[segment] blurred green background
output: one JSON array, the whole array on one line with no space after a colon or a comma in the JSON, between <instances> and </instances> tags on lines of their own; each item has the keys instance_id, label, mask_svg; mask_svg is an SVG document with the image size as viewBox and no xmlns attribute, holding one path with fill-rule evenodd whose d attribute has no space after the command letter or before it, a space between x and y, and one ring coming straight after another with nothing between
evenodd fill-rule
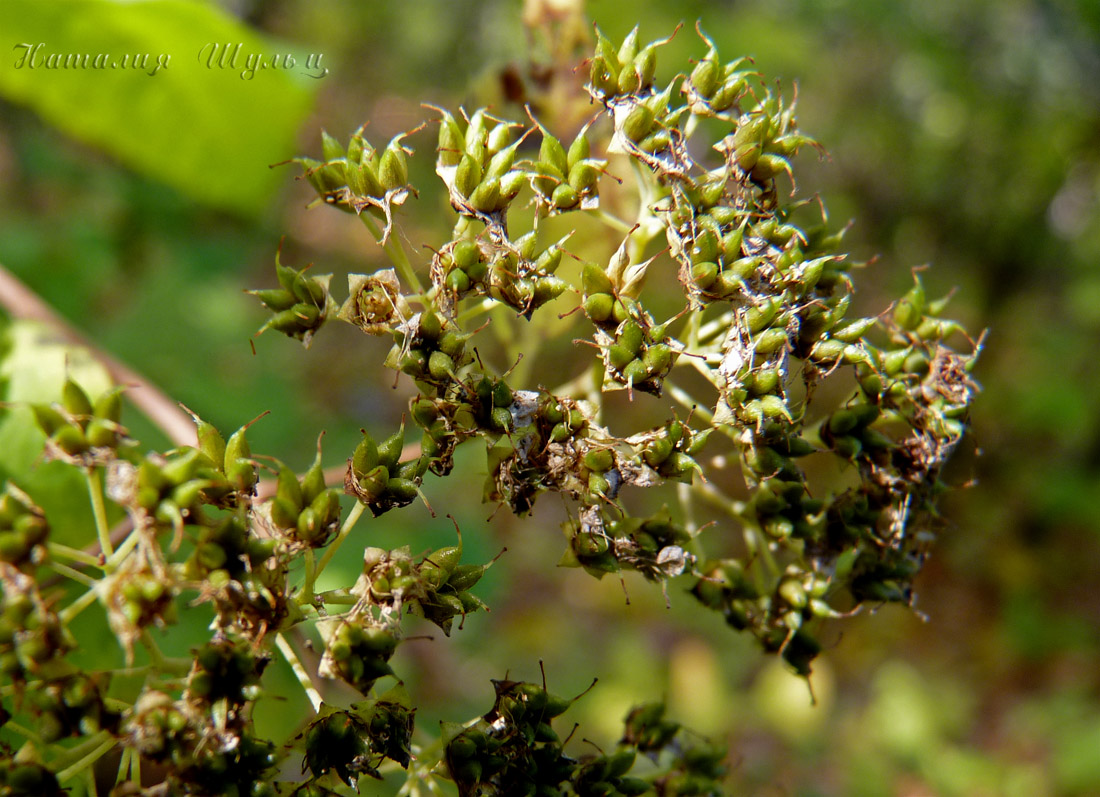
<instances>
[{"instance_id":1,"label":"blurred green background","mask_svg":"<svg viewBox=\"0 0 1100 797\"><path fill-rule=\"evenodd\" d=\"M923 277L933 296L958 287L951 309L971 330L990 329L976 376L985 388L974 409L974 442L958 455L950 478L974 487L950 495L943 510L949 524L917 584L920 615L894 606L835 625L813 679L819 704L811 708L805 685L696 608L677 586L668 612L658 591L629 578L630 606L618 582L554 568L563 547L555 505L522 524L465 499L481 486L478 477L426 483L434 507L457 514L473 562L510 548L479 590L494 611L470 617L453 638L409 642L396 657L426 729L489 709L492 677L537 678L542 659L553 691L576 694L596 675L601 683L567 715L582 723L582 736L607 745L632 703L666 695L674 718L731 743L730 793L770 795L1100 795L1100 409L1095 347L1100 341L1100 6L1092 0L978 0L665 2L592 0L585 11L615 41L640 21L643 40L665 37L680 20L688 23L659 57L666 68L705 51L690 27L698 18L726 59L749 53L767 76L799 83L799 124L829 150L825 161L804 154L797 167L801 192L823 194L835 224L855 220L846 242L857 260L880 259L857 279L861 302L874 313L907 287L912 266L933 264ZM340 324L324 330L310 351L273 334L248 342L265 316L243 289L272 285L272 259L281 238L285 262L342 274L385 266L378 248L354 218L323 209L305 210L312 192L276 161L319 151L319 127L343 138L369 118L375 144L432 116L418 102L471 106L493 95L501 68L526 58L521 2L463 0L142 2L6 2L0 6L0 186L0 261L88 336L225 431L272 410L249 434L255 448L304 469L324 428L326 459L338 465L365 423L380 431L397 425L406 395L379 366L387 346ZM172 54L171 66L154 76L16 69L17 42L39 42L56 51L117 49ZM327 576L353 580L361 546L410 544L415 553L454 539L451 524L418 505L364 526ZM304 68L243 78L197 60L203 41L243 42L259 52L323 53L324 78L309 77ZM268 690L291 696L264 701L259 715L273 737L298 730L308 705L277 661ZM444 240L440 196L422 196L406 210L404 228L413 242ZM196 643L208 614L166 638L180 653ZM132 411L126 419L150 449L165 442ZM476 454L467 451L459 469L477 471ZM83 629L89 646L107 627Z\"/></svg>"}]
</instances>

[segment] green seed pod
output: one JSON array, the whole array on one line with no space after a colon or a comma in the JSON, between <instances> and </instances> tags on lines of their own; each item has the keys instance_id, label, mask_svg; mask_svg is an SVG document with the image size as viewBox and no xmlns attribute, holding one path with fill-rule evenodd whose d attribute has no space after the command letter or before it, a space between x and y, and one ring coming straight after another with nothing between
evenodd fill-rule
<instances>
[{"instance_id":1,"label":"green seed pod","mask_svg":"<svg viewBox=\"0 0 1100 797\"><path fill-rule=\"evenodd\" d=\"M852 460L862 452L862 444L859 438L851 435L841 435L834 438L833 443L833 449L841 456Z\"/></svg>"},{"instance_id":2,"label":"green seed pod","mask_svg":"<svg viewBox=\"0 0 1100 797\"><path fill-rule=\"evenodd\" d=\"M617 331L617 343L633 355L638 353L643 342L644 334L639 324L635 321L629 319L622 322Z\"/></svg>"},{"instance_id":3,"label":"green seed pod","mask_svg":"<svg viewBox=\"0 0 1100 797\"><path fill-rule=\"evenodd\" d=\"M463 592L468 590L475 586L483 576L485 572L489 567L491 563L483 565L457 565L452 572L446 583L457 592Z\"/></svg>"},{"instance_id":4,"label":"green seed pod","mask_svg":"<svg viewBox=\"0 0 1100 797\"><path fill-rule=\"evenodd\" d=\"M512 391L505 381L502 380L494 384L492 392L492 405L495 407L508 407L512 405L514 398Z\"/></svg>"},{"instance_id":5,"label":"green seed pod","mask_svg":"<svg viewBox=\"0 0 1100 797\"><path fill-rule=\"evenodd\" d=\"M453 375L454 367L454 363L451 357L441 351L437 350L431 354L428 363L428 370L432 377L443 382Z\"/></svg>"},{"instance_id":6,"label":"green seed pod","mask_svg":"<svg viewBox=\"0 0 1100 797\"><path fill-rule=\"evenodd\" d=\"M653 468L659 467L672 453L672 443L664 437L654 439L647 448L643 450L642 455L646 464Z\"/></svg>"},{"instance_id":7,"label":"green seed pod","mask_svg":"<svg viewBox=\"0 0 1100 797\"><path fill-rule=\"evenodd\" d=\"M622 124L622 132L627 138L636 143L646 138L653 129L655 124L654 112L646 104L638 103L629 113Z\"/></svg>"},{"instance_id":8,"label":"green seed pod","mask_svg":"<svg viewBox=\"0 0 1100 797\"><path fill-rule=\"evenodd\" d=\"M596 293L588 296L584 302L584 309L586 314L592 322L598 325L607 322L611 316L614 300L610 294L604 293Z\"/></svg>"},{"instance_id":9,"label":"green seed pod","mask_svg":"<svg viewBox=\"0 0 1100 797\"><path fill-rule=\"evenodd\" d=\"M287 502L289 506L293 508L293 512L296 516L305 504L300 484L294 472L281 462L277 477L276 496Z\"/></svg>"},{"instance_id":10,"label":"green seed pod","mask_svg":"<svg viewBox=\"0 0 1100 797\"><path fill-rule=\"evenodd\" d=\"M699 231L693 241L689 254L693 264L716 261L719 253L719 237L712 228L708 227Z\"/></svg>"},{"instance_id":11,"label":"green seed pod","mask_svg":"<svg viewBox=\"0 0 1100 797\"><path fill-rule=\"evenodd\" d=\"M455 172L454 187L464 197L470 197L481 182L483 173L480 164L468 154L463 154Z\"/></svg>"},{"instance_id":12,"label":"green seed pod","mask_svg":"<svg viewBox=\"0 0 1100 797\"><path fill-rule=\"evenodd\" d=\"M665 344L656 344L646 349L642 359L648 373L653 374L663 374L671 368L673 357L671 348Z\"/></svg>"},{"instance_id":13,"label":"green seed pod","mask_svg":"<svg viewBox=\"0 0 1100 797\"><path fill-rule=\"evenodd\" d=\"M511 432L513 425L513 418L511 412L506 408L502 407L498 407L491 410L490 415L490 427L496 431L507 432Z\"/></svg>"},{"instance_id":14,"label":"green seed pod","mask_svg":"<svg viewBox=\"0 0 1100 797\"><path fill-rule=\"evenodd\" d=\"M612 72L612 65L603 57L598 55L592 60L589 77L590 85L600 94L604 96L613 96L618 92L617 70Z\"/></svg>"},{"instance_id":15,"label":"green seed pod","mask_svg":"<svg viewBox=\"0 0 1100 797\"><path fill-rule=\"evenodd\" d=\"M637 385L646 381L651 374L644 362L640 359L634 359L625 366L622 371L622 377L624 382L631 385Z\"/></svg>"},{"instance_id":16,"label":"green seed pod","mask_svg":"<svg viewBox=\"0 0 1100 797\"><path fill-rule=\"evenodd\" d=\"M617 76L616 83L617 90L616 93L623 94L632 94L638 91L642 84L640 74L632 61L622 66Z\"/></svg>"},{"instance_id":17,"label":"green seed pod","mask_svg":"<svg viewBox=\"0 0 1100 797\"><path fill-rule=\"evenodd\" d=\"M87 451L89 447L89 443L81 427L75 424L66 424L58 429L51 438L60 449L71 456L76 456Z\"/></svg>"},{"instance_id":18,"label":"green seed pod","mask_svg":"<svg viewBox=\"0 0 1100 797\"><path fill-rule=\"evenodd\" d=\"M415 499L418 493L418 488L415 482L407 478L390 478L386 485L386 494L400 502L407 503Z\"/></svg>"},{"instance_id":19,"label":"green seed pod","mask_svg":"<svg viewBox=\"0 0 1100 797\"><path fill-rule=\"evenodd\" d=\"M690 84L700 96L708 99L713 96L718 87L721 76L719 64L712 57L708 57L696 64L689 77Z\"/></svg>"},{"instance_id":20,"label":"green seed pod","mask_svg":"<svg viewBox=\"0 0 1100 797\"><path fill-rule=\"evenodd\" d=\"M914 273L914 285L898 302L894 310L894 321L901 328L907 330L913 330L917 328L923 319L926 300L924 288L918 274Z\"/></svg>"},{"instance_id":21,"label":"green seed pod","mask_svg":"<svg viewBox=\"0 0 1100 797\"><path fill-rule=\"evenodd\" d=\"M719 276L719 268L717 264L713 262L699 262L694 264L691 272L693 281L701 290L709 290L715 283Z\"/></svg>"},{"instance_id":22,"label":"green seed pod","mask_svg":"<svg viewBox=\"0 0 1100 797\"><path fill-rule=\"evenodd\" d=\"M114 388L104 393L97 398L93 406L93 415L95 418L105 420L115 424L119 423L121 416L121 395L124 388Z\"/></svg>"},{"instance_id":23,"label":"green seed pod","mask_svg":"<svg viewBox=\"0 0 1100 797\"><path fill-rule=\"evenodd\" d=\"M277 496L271 500L270 511L271 518L277 527L285 529L292 529L296 528L300 511L291 501L283 497Z\"/></svg>"},{"instance_id":24,"label":"green seed pod","mask_svg":"<svg viewBox=\"0 0 1100 797\"><path fill-rule=\"evenodd\" d=\"M554 189L551 197L551 201L555 208L562 210L573 208L579 203L579 196L576 190L570 185L566 183L562 183Z\"/></svg>"},{"instance_id":25,"label":"green seed pod","mask_svg":"<svg viewBox=\"0 0 1100 797\"><path fill-rule=\"evenodd\" d=\"M70 415L80 417L91 417L94 412L93 406L86 393L71 377L67 377L62 389L62 404L64 408Z\"/></svg>"},{"instance_id":26,"label":"green seed pod","mask_svg":"<svg viewBox=\"0 0 1100 797\"><path fill-rule=\"evenodd\" d=\"M606 294L613 294L613 288L610 280L605 271L598 264L591 262L586 262L582 269L582 286L585 294L590 295L601 293Z\"/></svg>"},{"instance_id":27,"label":"green seed pod","mask_svg":"<svg viewBox=\"0 0 1100 797\"><path fill-rule=\"evenodd\" d=\"M587 135L587 127L584 127L578 134L571 144L567 153L567 172L571 172L574 166L590 157L590 145Z\"/></svg>"},{"instance_id":28,"label":"green seed pod","mask_svg":"<svg viewBox=\"0 0 1100 797\"><path fill-rule=\"evenodd\" d=\"M405 424L403 419L399 430L377 446L378 462L391 470L395 469L399 460L400 455L404 445Z\"/></svg>"},{"instance_id":29,"label":"green seed pod","mask_svg":"<svg viewBox=\"0 0 1100 797\"><path fill-rule=\"evenodd\" d=\"M653 43L645 47L634 59L634 67L640 78L640 88L647 89L652 86L655 75L656 65L657 61L656 56L656 47Z\"/></svg>"},{"instance_id":30,"label":"green seed pod","mask_svg":"<svg viewBox=\"0 0 1100 797\"><path fill-rule=\"evenodd\" d=\"M361 477L378 466L380 460L378 447L371 435L366 429L362 430L364 437L355 449L352 459L352 472L357 477Z\"/></svg>"},{"instance_id":31,"label":"green seed pod","mask_svg":"<svg viewBox=\"0 0 1100 797\"><path fill-rule=\"evenodd\" d=\"M505 205L500 188L500 181L496 179L487 179L478 185L470 196L470 203L475 209L485 213L490 213L501 209Z\"/></svg>"},{"instance_id":32,"label":"green seed pod","mask_svg":"<svg viewBox=\"0 0 1100 797\"><path fill-rule=\"evenodd\" d=\"M112 448L116 446L119 440L117 424L94 417L89 423L85 432L89 445L93 447Z\"/></svg>"},{"instance_id":33,"label":"green seed pod","mask_svg":"<svg viewBox=\"0 0 1100 797\"><path fill-rule=\"evenodd\" d=\"M749 331L754 334L760 332L769 326L775 319L780 308L780 301L775 297L769 297L760 303L752 305L747 311L745 317Z\"/></svg>"},{"instance_id":34,"label":"green seed pod","mask_svg":"<svg viewBox=\"0 0 1100 797\"><path fill-rule=\"evenodd\" d=\"M538 159L543 163L551 165L562 177L569 172L568 156L560 141L543 128L542 131L543 136Z\"/></svg>"},{"instance_id":35,"label":"green seed pod","mask_svg":"<svg viewBox=\"0 0 1100 797\"><path fill-rule=\"evenodd\" d=\"M47 436L51 436L59 429L69 423L65 416L54 406L42 403L33 403L30 407L35 417L36 422L40 428Z\"/></svg>"},{"instance_id":36,"label":"green seed pod","mask_svg":"<svg viewBox=\"0 0 1100 797\"><path fill-rule=\"evenodd\" d=\"M388 191L406 185L408 181L408 169L406 157L404 150L400 144L401 135L393 139L382 154L378 172L378 179L384 189Z\"/></svg>"},{"instance_id":37,"label":"green seed pod","mask_svg":"<svg viewBox=\"0 0 1100 797\"><path fill-rule=\"evenodd\" d=\"M585 193L595 188L599 178L599 173L590 160L582 160L571 167L568 176L568 184L579 193Z\"/></svg>"},{"instance_id":38,"label":"green seed pod","mask_svg":"<svg viewBox=\"0 0 1100 797\"><path fill-rule=\"evenodd\" d=\"M382 496L386 491L389 480L389 469L384 465L379 465L362 476L356 479L361 492L360 500L366 503L373 502Z\"/></svg>"},{"instance_id":39,"label":"green seed pod","mask_svg":"<svg viewBox=\"0 0 1100 797\"><path fill-rule=\"evenodd\" d=\"M589 474L588 481L588 488L589 494L595 498L607 496L611 489L609 481L601 473L593 471ZM596 502L592 499L590 502Z\"/></svg>"},{"instance_id":40,"label":"green seed pod","mask_svg":"<svg viewBox=\"0 0 1100 797\"><path fill-rule=\"evenodd\" d=\"M584 465L590 470L598 472L604 472L610 470L614 464L614 458L611 450L604 448L594 448L587 451L583 458Z\"/></svg>"}]
</instances>

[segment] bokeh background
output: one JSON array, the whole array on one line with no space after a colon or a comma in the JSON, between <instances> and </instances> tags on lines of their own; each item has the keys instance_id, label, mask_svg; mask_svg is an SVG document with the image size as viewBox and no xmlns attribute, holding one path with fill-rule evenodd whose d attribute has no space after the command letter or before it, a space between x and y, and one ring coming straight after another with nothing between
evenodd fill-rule
<instances>
[{"instance_id":1,"label":"bokeh background","mask_svg":"<svg viewBox=\"0 0 1100 797\"><path fill-rule=\"evenodd\" d=\"M1100 6L1091 0L976 0L667 2L591 0L584 10L615 41L640 22L643 40L665 37L681 21L688 23L660 54L664 68L705 51L690 27L698 18L726 58L748 53L766 76L798 82L800 126L823 143L830 157L800 156L799 189L823 194L835 223L854 220L846 242L856 259L876 261L859 277L860 301L878 309L906 289L918 264L933 296L957 288L951 309L973 332L988 327L987 347L975 374L985 389L973 411L974 437L951 473L955 483L973 482L944 502L947 527L917 583L920 612L890 606L835 625L814 675L815 707L805 686L673 587L670 611L657 590L628 579L629 607L618 582L555 568L564 542L551 511L521 524L469 499L481 491L478 476L426 484L435 508L457 515L473 562L510 547L479 590L494 611L471 617L453 638L406 643L395 661L420 709L419 726L482 714L493 701L489 677L537 678L542 659L553 691L569 694L601 681L571 712L585 737L607 745L632 703L666 696L672 716L731 745L729 793L769 795L1100 795L1100 377L1095 348L1100 342ZM249 435L254 447L304 469L324 428L327 459L338 465L365 423L380 431L397 425L407 395L379 365L387 347L348 328L324 329L310 352L274 334L250 340L265 316L243 289L271 285L273 253L283 240L284 261L342 275L386 265L366 230L347 215L305 207L312 192L276 161L319 150L319 127L343 138L365 121L375 144L432 116L419 101L473 107L495 98L501 69L525 63L524 6L517 0L445 0L145 2L5 0L0 18L0 261L84 334L226 431L270 409ZM42 41L50 51L172 52L170 66L153 77L15 69L19 43ZM200 45L245 42L247 51L321 53L328 75L313 79L300 69L246 79L198 60ZM416 506L362 527L356 542L425 550L454 539L450 522ZM285 739L300 729L308 705L280 661L272 671L260 716L272 736ZM412 241L443 241L450 223L442 197L428 192L407 210L402 224ZM13 452L13 425L1 420L0 475L47 482ZM164 642L182 653L200 639L209 615L197 608ZM109 631L90 622L83 630L88 666L111 666L95 639ZM329 575L349 582L358 568L358 546L349 544ZM167 443L133 411L125 419L149 448ZM431 150L430 133L414 145Z\"/></svg>"}]
</instances>

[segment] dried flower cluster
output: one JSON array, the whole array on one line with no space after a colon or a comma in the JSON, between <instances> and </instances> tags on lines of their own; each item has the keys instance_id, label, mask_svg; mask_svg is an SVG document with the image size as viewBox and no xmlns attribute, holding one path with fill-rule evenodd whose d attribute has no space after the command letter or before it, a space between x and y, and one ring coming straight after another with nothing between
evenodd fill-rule
<instances>
[{"instance_id":1,"label":"dried flower cluster","mask_svg":"<svg viewBox=\"0 0 1100 797\"><path fill-rule=\"evenodd\" d=\"M563 562L599 577L633 569L661 586L681 578L694 598L806 676L821 648L814 629L869 602L912 602L911 585L934 535L941 469L962 436L976 387L968 375L979 349L924 291L918 274L908 293L879 316L850 318L853 264L838 250L844 232L812 220L815 204L786 195L796 152L815 143L797 129L794 104L757 78L746 59L723 63L712 40L688 76L656 84L659 41L641 46L636 29L617 47L598 31L584 95L600 112L564 143L528 110L529 122L430 107L438 131L434 165L458 220L449 239L433 243L430 262L413 264L396 234L396 210L419 193L409 182L412 130L375 149L360 128L346 146L325 134L322 160L297 159L322 201L357 215L374 230L394 268L350 277L347 299L334 299L329 278L275 262L278 287L251 292L272 312L264 327L309 343L324 324L337 319L393 341L383 365L407 376L415 388L407 415L420 431L419 446L406 446L407 425L384 437L365 430L339 486L326 485L320 448L306 473L253 456L243 427L227 438L196 415L197 446L139 455L120 422L120 390L93 400L70 378L58 403L32 407L49 457L86 474L99 533L97 551L78 551L50 542L48 517L12 484L0 498L0 665L14 712L34 720L28 743L0 767L0 787L13 794L49 794L117 746L124 752L115 794L139 794L142 761L163 775L149 794L330 794L392 766L408 768L411 787L450 779L462 795L720 794L725 751L685 734L654 703L635 708L614 751L573 757L551 723L573 703L526 682L497 681L494 707L477 721L446 726L434 746L413 744L415 708L401 686L349 706L323 705L310 677L338 679L366 696L386 677L410 612L451 633L455 620L486 607L472 590L491 563L464 563L462 543L416 557L409 548L366 548L360 577L348 588L318 594L316 579L362 518L404 507L452 471L457 447L477 437L489 451L485 501L526 516L543 493L558 493L569 508ZM504 322L537 325L541 336L584 334L593 358L562 386L488 365L485 327ZM152 658L143 690L132 704L109 696L109 673L83 674L64 660L73 643L66 625L98 603L128 657L139 644ZM274 650L290 661L318 712L286 750L258 736L250 716ZM184 600L214 604L213 637L186 662L161 657L149 628L174 624ZM603 417L603 396L622 390L631 402L676 402L663 423L618 436ZM606 258L540 230L565 214L605 224L615 252ZM304 623L317 629L324 648L315 674L308 673L293 646ZM631 494L670 487L675 498L658 512L630 515ZM43 577L60 574L88 589L63 608ZM848 397L824 409L813 398L827 379L849 380ZM119 544L107 528L104 499L125 510L130 529ZM702 538L690 504L700 499L722 516ZM851 475L847 487L816 484L829 459ZM256 498L261 465L275 473L272 497ZM744 478L739 499L723 470L736 459ZM302 778L285 783L284 755L301 762ZM627 224L606 209L631 203L638 219ZM632 776L638 753L657 764ZM968 342L968 354L949 348L951 335ZM711 540L726 554L708 558L702 544ZM345 516L341 493L355 500Z\"/></svg>"}]
</instances>

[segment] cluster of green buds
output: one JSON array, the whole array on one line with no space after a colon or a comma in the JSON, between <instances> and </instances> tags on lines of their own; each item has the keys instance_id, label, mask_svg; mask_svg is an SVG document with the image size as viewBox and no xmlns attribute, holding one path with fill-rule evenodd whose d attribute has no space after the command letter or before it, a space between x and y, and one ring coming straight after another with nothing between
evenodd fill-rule
<instances>
[{"instance_id":1,"label":"cluster of green buds","mask_svg":"<svg viewBox=\"0 0 1100 797\"><path fill-rule=\"evenodd\" d=\"M612 751L572 758L564 753L564 741L552 724L580 697L565 698L549 693L544 685L513 680L493 681L496 696L493 708L474 724L442 723L446 772L462 795L511 795L574 794L580 797L626 797L630 795L720 795L726 749L698 738L692 739L682 726L664 718L664 704L646 704L632 709L625 720L623 737ZM640 753L653 761L645 775L633 774Z\"/></svg>"},{"instance_id":2,"label":"cluster of green buds","mask_svg":"<svg viewBox=\"0 0 1100 797\"><path fill-rule=\"evenodd\" d=\"M537 160L530 161L527 166L531 186L535 194L535 200L540 209L550 215L575 210L593 210L599 207L599 182L601 175L606 173L608 163L607 159L592 158L587 125L579 130L567 150L560 140L539 123L538 125L542 138Z\"/></svg>"},{"instance_id":3,"label":"cluster of green buds","mask_svg":"<svg viewBox=\"0 0 1100 797\"><path fill-rule=\"evenodd\" d=\"M285 463L278 463L278 474L275 494L266 505L276 539L284 537L296 545L314 548L322 547L329 542L339 528L341 513L339 490L326 487L322 463L321 440L319 436L315 460L300 480Z\"/></svg>"},{"instance_id":4,"label":"cluster of green buds","mask_svg":"<svg viewBox=\"0 0 1100 797\"><path fill-rule=\"evenodd\" d=\"M291 161L303 167L303 174L317 192L321 201L357 215L367 211L386 220L384 239L388 237L392 222L393 207L402 205L410 195L407 156L413 153L400 142L411 133L403 133L396 136L381 150L373 147L363 134L362 127L351 136L346 150L338 140L322 131L322 150L325 161L318 161L308 158L296 158Z\"/></svg>"},{"instance_id":5,"label":"cluster of green buds","mask_svg":"<svg viewBox=\"0 0 1100 797\"><path fill-rule=\"evenodd\" d=\"M267 655L257 655L244 640L235 641L220 634L197 650L187 682L184 698L196 706L207 707L223 700L230 710L234 710L255 699L261 694L261 677L270 659Z\"/></svg>"},{"instance_id":6,"label":"cluster of green buds","mask_svg":"<svg viewBox=\"0 0 1100 797\"><path fill-rule=\"evenodd\" d=\"M601 100L608 100L615 97L646 94L652 91L657 63L657 48L672 38L650 43L641 48L639 41L639 29L636 25L625 38L618 48L597 28L597 40L596 51L589 64L589 85Z\"/></svg>"},{"instance_id":7,"label":"cluster of green buds","mask_svg":"<svg viewBox=\"0 0 1100 797\"><path fill-rule=\"evenodd\" d=\"M30 405L37 423L47 438L46 457L84 466L92 466L109 461L120 444L126 442L125 430L120 424L122 388L116 388L103 393L93 402L81 386L69 376L63 385L61 401L52 403L34 403Z\"/></svg>"},{"instance_id":8,"label":"cluster of green buds","mask_svg":"<svg viewBox=\"0 0 1100 797\"><path fill-rule=\"evenodd\" d=\"M44 601L31 577L5 563L0 563L0 579L3 589L0 599L0 674L16 684L49 671L61 662L63 656L75 647L75 641L71 633Z\"/></svg>"},{"instance_id":9,"label":"cluster of green buds","mask_svg":"<svg viewBox=\"0 0 1100 797\"><path fill-rule=\"evenodd\" d=\"M449 319L429 309L412 317L408 321L393 329L394 344L385 361L386 366L406 374L416 381L430 387L449 384L462 367L472 362L474 358L472 352L467 350L466 343L472 335L463 332Z\"/></svg>"},{"instance_id":10,"label":"cluster of green buds","mask_svg":"<svg viewBox=\"0 0 1100 797\"><path fill-rule=\"evenodd\" d=\"M273 314L256 334L261 334L269 328L302 341L307 347L316 332L337 309L328 287L332 275L306 276L308 267L298 270L282 265L278 253L276 259L276 276L281 287L277 288L247 291L259 299Z\"/></svg>"},{"instance_id":11,"label":"cluster of green buds","mask_svg":"<svg viewBox=\"0 0 1100 797\"><path fill-rule=\"evenodd\" d=\"M428 468L428 457L420 456L401 462L400 458L404 447L405 425L403 420L400 428L392 436L377 444L368 431L363 430L363 438L349 459L345 482L345 492L355 497L369 508L376 517L391 509L408 505L416 498L423 477Z\"/></svg>"},{"instance_id":12,"label":"cluster of green buds","mask_svg":"<svg viewBox=\"0 0 1100 797\"><path fill-rule=\"evenodd\" d=\"M504 226L505 211L527 181L524 171L515 164L516 153L526 136L516 137L515 130L519 125L494 118L483 108L476 111L467 119L463 113L460 120L444 109L434 108L440 112L436 171L447 187L452 207L462 216L483 221L491 226Z\"/></svg>"},{"instance_id":13,"label":"cluster of green buds","mask_svg":"<svg viewBox=\"0 0 1100 797\"><path fill-rule=\"evenodd\" d=\"M101 684L98 677L77 673L52 680L39 682L31 700L33 713L37 715L37 732L42 741L51 742L73 736L91 736L102 730L117 733L122 716L107 707L104 701L105 684Z\"/></svg>"},{"instance_id":14,"label":"cluster of green buds","mask_svg":"<svg viewBox=\"0 0 1100 797\"><path fill-rule=\"evenodd\" d=\"M716 46L697 23L696 31L708 46L707 54L697 62L683 88L691 113L698 116L718 115L731 111L749 88L749 80L755 74L744 69L745 65L752 62L749 58L744 57L722 64Z\"/></svg>"},{"instance_id":15,"label":"cluster of green buds","mask_svg":"<svg viewBox=\"0 0 1100 797\"><path fill-rule=\"evenodd\" d=\"M322 706L315 721L303 733L305 752L303 767L312 773L307 787L315 790L301 794L324 794L325 782L333 780L329 772L347 786L362 775L381 779L378 766L387 758L406 768L411 760L411 739L415 709L411 708L405 690L399 684L377 698L356 703L348 710L339 710L327 705Z\"/></svg>"},{"instance_id":16,"label":"cluster of green buds","mask_svg":"<svg viewBox=\"0 0 1100 797\"><path fill-rule=\"evenodd\" d=\"M560 296L568 285L554 274L561 263L563 252L562 245L568 236L538 252L537 231L532 230L513 242L495 243L489 240L460 239L445 246L432 261L431 275L443 307L449 309L472 293L488 296L510 307L520 314L529 317L534 310Z\"/></svg>"},{"instance_id":17,"label":"cluster of green buds","mask_svg":"<svg viewBox=\"0 0 1100 797\"><path fill-rule=\"evenodd\" d=\"M597 578L624 570L635 570L648 579L662 583L694 568L695 556L687 550L694 536L687 528L674 522L667 507L647 519L619 514L609 518L609 512L599 507L589 507L581 512L577 522L568 521L562 526L570 544L558 565L569 567L582 567Z\"/></svg>"},{"instance_id":18,"label":"cluster of green buds","mask_svg":"<svg viewBox=\"0 0 1100 797\"><path fill-rule=\"evenodd\" d=\"M0 495L0 560L28 572L43 561L47 555L45 543L49 534L49 526L42 511L29 496L13 484L8 483Z\"/></svg>"},{"instance_id":19,"label":"cluster of green buds","mask_svg":"<svg viewBox=\"0 0 1100 797\"><path fill-rule=\"evenodd\" d=\"M198 712L184 701L174 701L167 693L151 690L142 693L129 715L125 728L127 746L149 760L166 768L168 792L199 795L248 795L252 797L274 797L277 792L273 780L273 769L278 759L275 745L256 737L241 720L223 714L217 719Z\"/></svg>"}]
</instances>

